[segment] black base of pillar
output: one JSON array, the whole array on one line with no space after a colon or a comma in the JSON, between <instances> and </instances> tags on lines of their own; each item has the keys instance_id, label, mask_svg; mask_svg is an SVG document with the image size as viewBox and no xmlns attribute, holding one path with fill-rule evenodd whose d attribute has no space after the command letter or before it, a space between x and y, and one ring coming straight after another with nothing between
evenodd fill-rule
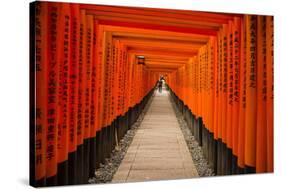
<instances>
[{"instance_id":1,"label":"black base of pillar","mask_svg":"<svg viewBox=\"0 0 281 189\"><path fill-rule=\"evenodd\" d=\"M84 153L84 145L82 144L78 146L77 147L77 184L82 184L84 183L83 178L83 165L84 161L83 163L84 159L83 157Z\"/></svg>"},{"instance_id":2,"label":"black base of pillar","mask_svg":"<svg viewBox=\"0 0 281 189\"><path fill-rule=\"evenodd\" d=\"M65 161L58 164L57 172L57 175L58 185L67 185L68 183L68 161Z\"/></svg>"},{"instance_id":3,"label":"black base of pillar","mask_svg":"<svg viewBox=\"0 0 281 189\"><path fill-rule=\"evenodd\" d=\"M103 127L101 131L101 138L100 145L101 143L100 155L101 159L100 157L100 163L104 164L105 162L105 156L107 143L106 136L106 127Z\"/></svg>"},{"instance_id":4,"label":"black base of pillar","mask_svg":"<svg viewBox=\"0 0 281 189\"><path fill-rule=\"evenodd\" d=\"M214 147L213 156L213 169L216 176L218 171L217 172L218 161L217 163L218 157L218 141L217 140L213 138Z\"/></svg>"},{"instance_id":5,"label":"black base of pillar","mask_svg":"<svg viewBox=\"0 0 281 189\"><path fill-rule=\"evenodd\" d=\"M245 166L244 173L247 174L251 174L256 173L256 171L254 167L249 166Z\"/></svg>"},{"instance_id":6,"label":"black base of pillar","mask_svg":"<svg viewBox=\"0 0 281 189\"><path fill-rule=\"evenodd\" d=\"M197 131L197 133L198 137L197 135L199 145L202 146L202 129L203 125L202 118L198 118L197 128L198 126Z\"/></svg>"},{"instance_id":7,"label":"black base of pillar","mask_svg":"<svg viewBox=\"0 0 281 189\"><path fill-rule=\"evenodd\" d=\"M68 182L69 180L68 184L73 185L77 183L77 151L76 151L69 153L68 158L68 164L69 162L68 171L68 178L69 176Z\"/></svg>"},{"instance_id":8,"label":"black base of pillar","mask_svg":"<svg viewBox=\"0 0 281 189\"><path fill-rule=\"evenodd\" d=\"M96 137L94 137L90 139L90 169L89 176L91 177L95 177L95 173L97 161L96 154Z\"/></svg>"},{"instance_id":9,"label":"black base of pillar","mask_svg":"<svg viewBox=\"0 0 281 189\"><path fill-rule=\"evenodd\" d=\"M238 164L236 163L238 163L237 159L238 161L237 155L236 157L233 153L232 158L232 173L233 175L238 174Z\"/></svg>"},{"instance_id":10,"label":"black base of pillar","mask_svg":"<svg viewBox=\"0 0 281 189\"><path fill-rule=\"evenodd\" d=\"M90 138L86 139L84 139L84 143L83 146L84 144L83 155L83 183L88 183L89 177L89 173L90 169L89 171L90 163Z\"/></svg>"},{"instance_id":11,"label":"black base of pillar","mask_svg":"<svg viewBox=\"0 0 281 189\"><path fill-rule=\"evenodd\" d=\"M238 170L237 168L238 174L245 174L245 168L242 168L238 166Z\"/></svg>"},{"instance_id":12,"label":"black base of pillar","mask_svg":"<svg viewBox=\"0 0 281 189\"><path fill-rule=\"evenodd\" d=\"M222 152L221 150L222 154L221 153L222 161L222 166L221 164L222 171L222 175L226 175L227 173L227 147L225 143L223 141L222 144Z\"/></svg>"},{"instance_id":13,"label":"black base of pillar","mask_svg":"<svg viewBox=\"0 0 281 189\"><path fill-rule=\"evenodd\" d=\"M227 147L226 152L226 175L231 175L232 173L232 149L231 149Z\"/></svg>"},{"instance_id":14,"label":"black base of pillar","mask_svg":"<svg viewBox=\"0 0 281 189\"><path fill-rule=\"evenodd\" d=\"M47 179L43 178L39 180L34 181L36 182L34 183L30 183L31 186L38 187L42 187L46 186L46 180Z\"/></svg>"},{"instance_id":15,"label":"black base of pillar","mask_svg":"<svg viewBox=\"0 0 281 189\"><path fill-rule=\"evenodd\" d=\"M58 185L57 176L56 174L55 176L47 178L46 181L46 186L57 186Z\"/></svg>"},{"instance_id":16,"label":"black base of pillar","mask_svg":"<svg viewBox=\"0 0 281 189\"><path fill-rule=\"evenodd\" d=\"M214 134L208 131L208 142L209 146L208 151L208 161L211 167L214 171L215 175L216 173L217 159L216 154L217 156L217 144L215 139L214 138Z\"/></svg>"},{"instance_id":17,"label":"black base of pillar","mask_svg":"<svg viewBox=\"0 0 281 189\"><path fill-rule=\"evenodd\" d=\"M217 141L217 175L223 175L222 168L222 163L223 165L222 160L222 141L223 140L219 139Z\"/></svg>"},{"instance_id":18,"label":"black base of pillar","mask_svg":"<svg viewBox=\"0 0 281 189\"><path fill-rule=\"evenodd\" d=\"M101 130L100 130L96 132L96 149L95 153L96 161L96 168L99 168L100 165L99 165L101 161Z\"/></svg>"}]
</instances>

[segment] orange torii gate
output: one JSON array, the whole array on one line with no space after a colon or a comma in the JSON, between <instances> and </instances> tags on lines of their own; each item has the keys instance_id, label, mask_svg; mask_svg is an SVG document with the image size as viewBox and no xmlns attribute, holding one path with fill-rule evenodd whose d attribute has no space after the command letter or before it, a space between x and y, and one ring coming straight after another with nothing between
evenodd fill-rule
<instances>
[{"instance_id":1,"label":"orange torii gate","mask_svg":"<svg viewBox=\"0 0 281 189\"><path fill-rule=\"evenodd\" d=\"M35 136L35 144L33 161L34 167L31 172L33 185L37 186L87 183L88 179L95 176L95 169L109 156L111 151L137 118L150 96L160 75L166 75L169 89L189 124L196 138L203 147L204 154L218 175L255 172L273 172L273 17L250 15L213 13L191 11L110 6L64 3L36 2L32 8L37 28L31 31L35 40L33 51L37 58L33 62L36 66L36 100L35 105L36 115L32 129ZM137 59L140 55L145 59L143 64L138 64Z\"/></svg>"}]
</instances>

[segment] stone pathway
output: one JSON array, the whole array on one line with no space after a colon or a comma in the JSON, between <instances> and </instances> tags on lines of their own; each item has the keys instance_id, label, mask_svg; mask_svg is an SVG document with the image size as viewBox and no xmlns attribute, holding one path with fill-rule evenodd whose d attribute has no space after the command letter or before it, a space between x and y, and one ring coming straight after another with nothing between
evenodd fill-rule
<instances>
[{"instance_id":1,"label":"stone pathway","mask_svg":"<svg viewBox=\"0 0 281 189\"><path fill-rule=\"evenodd\" d=\"M176 117L175 113L169 100L168 92L164 89L162 93L156 92L152 102L127 152L112 181L113 183L120 182L133 182L138 181L161 180L192 178L199 176L193 163L191 155L185 142L185 140Z\"/></svg>"}]
</instances>

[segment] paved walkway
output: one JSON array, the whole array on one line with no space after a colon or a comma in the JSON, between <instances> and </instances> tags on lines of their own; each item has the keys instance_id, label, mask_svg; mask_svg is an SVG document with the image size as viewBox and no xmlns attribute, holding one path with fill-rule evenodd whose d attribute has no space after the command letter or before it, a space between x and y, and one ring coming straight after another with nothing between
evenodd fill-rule
<instances>
[{"instance_id":1,"label":"paved walkway","mask_svg":"<svg viewBox=\"0 0 281 189\"><path fill-rule=\"evenodd\" d=\"M131 182L140 181L157 180L178 179L199 177L192 160L191 155L187 147L176 117L175 113L169 100L168 92L164 90L160 93L156 92L152 102L125 156L114 177L112 182Z\"/></svg>"}]
</instances>

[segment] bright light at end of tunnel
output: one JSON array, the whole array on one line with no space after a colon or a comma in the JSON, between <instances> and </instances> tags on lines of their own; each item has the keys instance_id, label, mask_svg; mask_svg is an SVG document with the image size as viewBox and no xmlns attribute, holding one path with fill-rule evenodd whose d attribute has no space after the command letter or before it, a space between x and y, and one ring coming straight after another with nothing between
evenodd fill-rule
<instances>
[{"instance_id":1,"label":"bright light at end of tunnel","mask_svg":"<svg viewBox=\"0 0 281 189\"><path fill-rule=\"evenodd\" d=\"M142 59L146 58L142 55L138 55L137 58Z\"/></svg>"}]
</instances>

